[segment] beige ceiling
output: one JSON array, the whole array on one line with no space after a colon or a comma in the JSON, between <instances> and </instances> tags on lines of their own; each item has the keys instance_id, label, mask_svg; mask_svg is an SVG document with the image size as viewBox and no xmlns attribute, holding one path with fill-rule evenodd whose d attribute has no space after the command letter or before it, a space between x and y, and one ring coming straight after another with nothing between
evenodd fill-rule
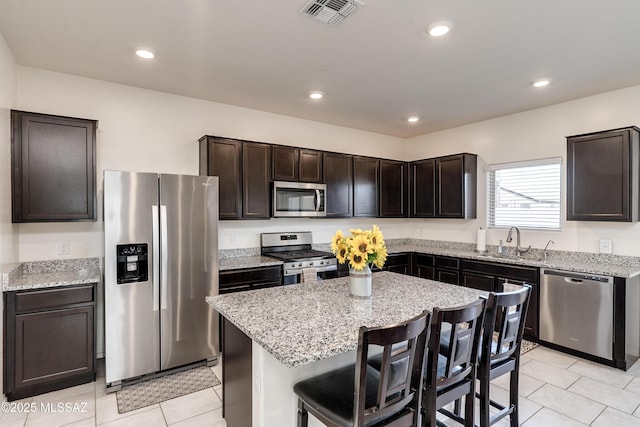
<instances>
[{"instance_id":1,"label":"beige ceiling","mask_svg":"<svg viewBox=\"0 0 640 427\"><path fill-rule=\"evenodd\" d=\"M365 5L338 26L330 26L299 13L307 0L0 0L0 31L19 64L230 104L401 137L409 137L621 88L640 84L640 0L364 0ZM452 32L441 40L428 37L424 31L433 21L448 20L454 24ZM153 62L139 60L132 52L143 45L158 52ZM535 91L530 82L543 76L552 79L552 85ZM306 98L310 90L322 90L327 96L319 103ZM416 124L406 123L408 115L418 115L423 119Z\"/></svg>"}]
</instances>

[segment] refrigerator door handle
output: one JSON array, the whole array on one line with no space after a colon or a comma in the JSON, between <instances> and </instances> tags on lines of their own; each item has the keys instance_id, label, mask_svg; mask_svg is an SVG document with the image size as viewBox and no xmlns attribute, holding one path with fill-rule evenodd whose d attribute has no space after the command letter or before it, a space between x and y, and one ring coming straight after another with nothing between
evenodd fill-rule
<instances>
[{"instance_id":1,"label":"refrigerator door handle","mask_svg":"<svg viewBox=\"0 0 640 427\"><path fill-rule=\"evenodd\" d=\"M160 269L161 267L160 276L160 298L161 310L167 310L167 297L168 299L167 290L168 292L167 285L168 280L167 276L168 272L168 251L167 244L168 240L167 233L168 228L167 225L167 209L166 205L160 205Z\"/></svg>"},{"instance_id":2,"label":"refrigerator door handle","mask_svg":"<svg viewBox=\"0 0 640 427\"><path fill-rule=\"evenodd\" d=\"M152 263L153 273L152 285L153 293L153 311L158 311L159 307L159 302L160 258L159 253L160 249L159 220L158 205L152 205L152 236L153 252L152 256L153 264Z\"/></svg>"}]
</instances>

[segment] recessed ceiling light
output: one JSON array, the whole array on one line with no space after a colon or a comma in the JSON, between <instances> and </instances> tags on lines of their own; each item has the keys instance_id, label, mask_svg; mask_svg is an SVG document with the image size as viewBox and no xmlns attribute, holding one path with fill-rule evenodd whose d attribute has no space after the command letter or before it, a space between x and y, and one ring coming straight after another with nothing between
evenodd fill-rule
<instances>
[{"instance_id":1,"label":"recessed ceiling light","mask_svg":"<svg viewBox=\"0 0 640 427\"><path fill-rule=\"evenodd\" d=\"M433 37L440 37L445 35L451 30L452 26L451 22L445 21L440 21L431 24L428 28L428 33Z\"/></svg>"},{"instance_id":2,"label":"recessed ceiling light","mask_svg":"<svg viewBox=\"0 0 640 427\"><path fill-rule=\"evenodd\" d=\"M547 79L542 79L540 80L535 81L531 84L535 87L538 88L544 87L550 84L550 81Z\"/></svg>"},{"instance_id":3,"label":"recessed ceiling light","mask_svg":"<svg viewBox=\"0 0 640 427\"><path fill-rule=\"evenodd\" d=\"M410 116L407 120L408 122L413 123L417 122L421 119L417 116Z\"/></svg>"},{"instance_id":4,"label":"recessed ceiling light","mask_svg":"<svg viewBox=\"0 0 640 427\"><path fill-rule=\"evenodd\" d=\"M153 59L155 56L156 55L152 52L148 50L144 49L140 49L136 51L136 54L140 57L146 59Z\"/></svg>"},{"instance_id":5,"label":"recessed ceiling light","mask_svg":"<svg viewBox=\"0 0 640 427\"><path fill-rule=\"evenodd\" d=\"M310 98L315 100L322 99L324 95L324 93L319 91L313 91L309 93L309 96Z\"/></svg>"}]
</instances>

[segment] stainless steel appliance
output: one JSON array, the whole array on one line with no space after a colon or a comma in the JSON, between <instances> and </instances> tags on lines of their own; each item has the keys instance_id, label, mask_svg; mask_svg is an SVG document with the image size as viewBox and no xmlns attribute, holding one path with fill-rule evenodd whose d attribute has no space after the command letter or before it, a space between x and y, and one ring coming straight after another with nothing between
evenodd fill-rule
<instances>
[{"instance_id":1,"label":"stainless steel appliance","mask_svg":"<svg viewBox=\"0 0 640 427\"><path fill-rule=\"evenodd\" d=\"M273 181L273 201L272 205L273 213L273 217L319 217L326 216L325 204L326 184L308 183L277 181Z\"/></svg>"},{"instance_id":2,"label":"stainless steel appliance","mask_svg":"<svg viewBox=\"0 0 640 427\"><path fill-rule=\"evenodd\" d=\"M610 360L613 356L613 277L553 270L541 269L540 303L540 339L555 344Z\"/></svg>"},{"instance_id":3,"label":"stainless steel appliance","mask_svg":"<svg viewBox=\"0 0 640 427\"><path fill-rule=\"evenodd\" d=\"M261 233L261 251L262 255L273 257L284 261L283 266L283 278L284 284L293 284L300 283L305 272L315 272L317 279L333 278L337 277L337 261L335 257L332 253L315 250L312 249L312 232L298 232L288 233Z\"/></svg>"},{"instance_id":4,"label":"stainless steel appliance","mask_svg":"<svg viewBox=\"0 0 640 427\"><path fill-rule=\"evenodd\" d=\"M218 177L208 177L111 171L104 171L105 290L105 355L107 390L112 391L119 389L123 381L205 360L211 364L218 360L218 315L205 301L205 296L218 294L217 228L218 224Z\"/></svg>"}]
</instances>

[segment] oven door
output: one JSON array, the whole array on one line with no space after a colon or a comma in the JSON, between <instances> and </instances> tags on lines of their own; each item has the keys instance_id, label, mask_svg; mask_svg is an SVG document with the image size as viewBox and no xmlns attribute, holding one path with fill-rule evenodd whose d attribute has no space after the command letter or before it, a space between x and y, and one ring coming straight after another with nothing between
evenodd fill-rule
<instances>
[{"instance_id":1,"label":"oven door","mask_svg":"<svg viewBox=\"0 0 640 427\"><path fill-rule=\"evenodd\" d=\"M315 217L326 216L325 205L326 184L304 183L276 181L273 184L273 217Z\"/></svg>"}]
</instances>

